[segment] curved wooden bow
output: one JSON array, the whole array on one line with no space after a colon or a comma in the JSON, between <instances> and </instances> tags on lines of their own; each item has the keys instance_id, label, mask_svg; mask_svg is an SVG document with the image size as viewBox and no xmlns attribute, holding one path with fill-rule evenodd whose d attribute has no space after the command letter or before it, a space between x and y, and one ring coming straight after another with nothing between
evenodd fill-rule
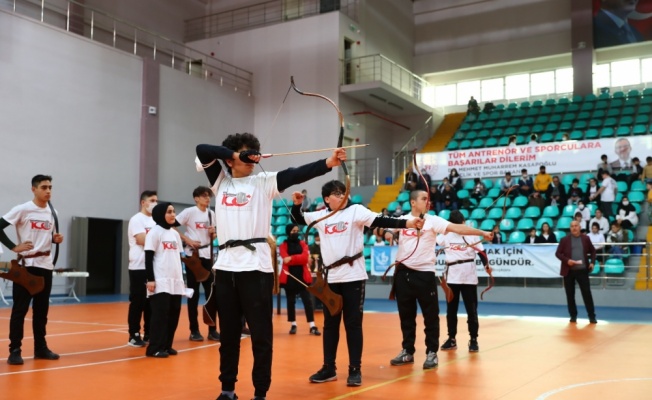
<instances>
[{"instance_id":1,"label":"curved wooden bow","mask_svg":"<svg viewBox=\"0 0 652 400\"><path fill-rule=\"evenodd\" d=\"M344 132L344 120L343 115L336 103L327 97L320 94L301 91L296 87L293 76L291 78L291 88L296 92L301 95L320 98L331 104L335 109L338 115L340 127L340 129L336 148L342 147ZM315 220L308 225L305 232L305 239L307 242L307 236L314 225L330 217L342 209L347 202L350 194L350 178L347 166L344 161L341 161L341 166L345 174L346 180L346 188L344 196L345 199L334 209L326 215Z\"/></svg>"}]
</instances>

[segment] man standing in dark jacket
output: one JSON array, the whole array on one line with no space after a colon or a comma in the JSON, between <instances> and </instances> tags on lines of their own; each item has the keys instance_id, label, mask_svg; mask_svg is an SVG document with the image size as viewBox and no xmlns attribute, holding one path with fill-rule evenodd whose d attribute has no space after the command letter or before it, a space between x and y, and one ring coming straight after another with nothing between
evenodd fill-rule
<instances>
[{"instance_id":1,"label":"man standing in dark jacket","mask_svg":"<svg viewBox=\"0 0 652 400\"><path fill-rule=\"evenodd\" d=\"M588 236L580 233L580 224L576 221L572 221L570 227L570 235L563 238L560 242L556 252L556 256L561 262L561 267L560 274L563 278L571 324L575 323L577 316L577 307L575 301L575 281L579 284L583 300L589 317L590 323L594 324L597 323L592 295L590 289L589 274L594 267L594 263L596 259L596 251Z\"/></svg>"}]
</instances>

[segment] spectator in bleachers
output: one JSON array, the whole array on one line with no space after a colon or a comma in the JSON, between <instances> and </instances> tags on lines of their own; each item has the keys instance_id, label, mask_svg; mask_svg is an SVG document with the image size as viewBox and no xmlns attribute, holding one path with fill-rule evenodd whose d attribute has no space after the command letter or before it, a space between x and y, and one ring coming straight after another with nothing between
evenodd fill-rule
<instances>
[{"instance_id":1,"label":"spectator in bleachers","mask_svg":"<svg viewBox=\"0 0 652 400\"><path fill-rule=\"evenodd\" d=\"M545 201L544 199L538 191L534 191L533 193L528 196L528 205L530 206L534 206L539 207L540 211L541 209L542 211L545 206Z\"/></svg>"},{"instance_id":2,"label":"spectator in bleachers","mask_svg":"<svg viewBox=\"0 0 652 400\"><path fill-rule=\"evenodd\" d=\"M572 184L568 191L568 197L567 204L570 205L578 204L582 199L583 197L583 192L581 188L579 188L579 180L577 179L573 179Z\"/></svg>"},{"instance_id":3,"label":"spectator in bleachers","mask_svg":"<svg viewBox=\"0 0 652 400\"><path fill-rule=\"evenodd\" d=\"M384 238L386 245L390 246L394 246L398 245L398 239L394 232L393 232L389 230L385 230L384 233Z\"/></svg>"},{"instance_id":4,"label":"spectator in bleachers","mask_svg":"<svg viewBox=\"0 0 652 400\"><path fill-rule=\"evenodd\" d=\"M601 161L602 162L597 165L597 173L596 180L600 182L601 182L603 178L602 173L604 171L608 171L610 175L613 175L613 170L610 163L608 162L608 158L606 154L601 155Z\"/></svg>"},{"instance_id":5,"label":"spectator in bleachers","mask_svg":"<svg viewBox=\"0 0 652 400\"><path fill-rule=\"evenodd\" d=\"M600 252L604 248L604 244L599 243L605 243L606 240L604 234L600 232L600 227L598 223L592 223L590 233L587 235L591 241L597 251Z\"/></svg>"},{"instance_id":6,"label":"spectator in bleachers","mask_svg":"<svg viewBox=\"0 0 652 400\"><path fill-rule=\"evenodd\" d=\"M549 186L547 196L548 194L548 201L549 205L556 206L561 209L566 203L566 193L564 185L560 181L558 175L552 178L552 182Z\"/></svg>"},{"instance_id":7,"label":"spectator in bleachers","mask_svg":"<svg viewBox=\"0 0 652 400\"><path fill-rule=\"evenodd\" d=\"M521 170L521 176L518 181L519 188L519 192L521 195L528 196L532 193L533 189L533 179L529 175L526 168Z\"/></svg>"},{"instance_id":8,"label":"spectator in bleachers","mask_svg":"<svg viewBox=\"0 0 652 400\"><path fill-rule=\"evenodd\" d=\"M415 171L409 170L405 175L405 183L404 190L406 190L411 191L416 189L418 184L419 179Z\"/></svg>"},{"instance_id":9,"label":"spectator in bleachers","mask_svg":"<svg viewBox=\"0 0 652 400\"><path fill-rule=\"evenodd\" d=\"M652 179L652 157L648 156L647 158L646 156L646 164L641 174L641 179L644 183L645 182L650 179Z\"/></svg>"},{"instance_id":10,"label":"spectator in bleachers","mask_svg":"<svg viewBox=\"0 0 652 400\"><path fill-rule=\"evenodd\" d=\"M514 186L519 186L516 182L512 177L510 172L506 172L505 177L501 180L500 187L500 191L501 195L505 194L508 190ZM514 196L518 190L511 190L509 193L510 196Z\"/></svg>"},{"instance_id":11,"label":"spectator in bleachers","mask_svg":"<svg viewBox=\"0 0 652 400\"><path fill-rule=\"evenodd\" d=\"M448 178L446 177L444 177L442 183L438 186L438 190L442 193L447 185L450 186L450 182Z\"/></svg>"},{"instance_id":12,"label":"spectator in bleachers","mask_svg":"<svg viewBox=\"0 0 652 400\"><path fill-rule=\"evenodd\" d=\"M613 215L613 211L612 207L617 191L617 185L614 179L611 177L609 172L603 169L602 174L603 179L602 184L597 193L600 197L600 207L602 211L604 216L608 218Z\"/></svg>"},{"instance_id":13,"label":"spectator in bleachers","mask_svg":"<svg viewBox=\"0 0 652 400\"><path fill-rule=\"evenodd\" d=\"M529 141L528 145L533 146L538 144L538 136L535 134L531 134L530 139L530 143Z\"/></svg>"},{"instance_id":14,"label":"spectator in bleachers","mask_svg":"<svg viewBox=\"0 0 652 400\"><path fill-rule=\"evenodd\" d=\"M404 213L401 205L397 205L396 209L395 210L392 214L393 217L399 217L403 215Z\"/></svg>"},{"instance_id":15,"label":"spectator in bleachers","mask_svg":"<svg viewBox=\"0 0 652 400\"><path fill-rule=\"evenodd\" d=\"M573 221L579 222L578 223L580 224L580 228L582 233L586 233L587 232L585 223L584 222L582 218L582 214L579 210L574 214Z\"/></svg>"},{"instance_id":16,"label":"spectator in bleachers","mask_svg":"<svg viewBox=\"0 0 652 400\"><path fill-rule=\"evenodd\" d=\"M516 147L516 143L517 137L516 135L509 136L508 147Z\"/></svg>"},{"instance_id":17,"label":"spectator in bleachers","mask_svg":"<svg viewBox=\"0 0 652 400\"><path fill-rule=\"evenodd\" d=\"M421 172L423 179L419 178L416 186L418 190L427 191L427 187L431 186L431 177L424 168L423 170L422 168Z\"/></svg>"},{"instance_id":18,"label":"spectator in bleachers","mask_svg":"<svg viewBox=\"0 0 652 400\"><path fill-rule=\"evenodd\" d=\"M309 246L310 256L311 254L310 260L310 264L311 272L313 272L317 269L323 268L323 262L321 258L320 238L319 235L315 235L313 244ZM318 303L320 307L316 307L316 309L321 309L321 302Z\"/></svg>"},{"instance_id":19,"label":"spectator in bleachers","mask_svg":"<svg viewBox=\"0 0 652 400\"><path fill-rule=\"evenodd\" d=\"M494 110L496 108L493 102L488 102L484 104L482 112L486 114L491 114Z\"/></svg>"},{"instance_id":20,"label":"spectator in bleachers","mask_svg":"<svg viewBox=\"0 0 652 400\"><path fill-rule=\"evenodd\" d=\"M493 228L492 232L493 232L494 235L491 242L493 244L499 244L503 243L502 237L499 224L496 224Z\"/></svg>"},{"instance_id":21,"label":"spectator in bleachers","mask_svg":"<svg viewBox=\"0 0 652 400\"><path fill-rule=\"evenodd\" d=\"M636 213L636 209L634 207L630 202L627 196L623 196L623 197L618 207L617 213L615 217L616 221L620 223L621 227L625 229L631 229L638 224L638 217Z\"/></svg>"},{"instance_id":22,"label":"spectator in bleachers","mask_svg":"<svg viewBox=\"0 0 652 400\"><path fill-rule=\"evenodd\" d=\"M562 141L569 141L570 139L569 134L566 132L565 131L562 135Z\"/></svg>"},{"instance_id":23,"label":"spectator in bleachers","mask_svg":"<svg viewBox=\"0 0 652 400\"><path fill-rule=\"evenodd\" d=\"M452 211L458 209L458 200L457 196L455 192L450 185L447 184L442 192L442 197L444 208Z\"/></svg>"},{"instance_id":24,"label":"spectator in bleachers","mask_svg":"<svg viewBox=\"0 0 652 400\"><path fill-rule=\"evenodd\" d=\"M534 180L534 190L539 192L540 194L544 194L548 191L549 187L552 182L552 176L546 173L546 167L542 165L540 168L540 172L536 176Z\"/></svg>"},{"instance_id":25,"label":"spectator in bleachers","mask_svg":"<svg viewBox=\"0 0 652 400\"><path fill-rule=\"evenodd\" d=\"M387 208L383 208L381 211L381 216L386 217L390 216L390 214Z\"/></svg>"},{"instance_id":26,"label":"spectator in bleachers","mask_svg":"<svg viewBox=\"0 0 652 400\"><path fill-rule=\"evenodd\" d=\"M308 197L307 190L303 188L302 193L304 195L304 199L301 205L301 209L303 212L307 212L310 211L312 200Z\"/></svg>"},{"instance_id":27,"label":"spectator in bleachers","mask_svg":"<svg viewBox=\"0 0 652 400\"><path fill-rule=\"evenodd\" d=\"M589 222L589 226L591 226L596 223L598 224L599 228L599 232L605 236L608 232L610 227L610 223L608 219L604 217L601 210L597 209L595 213L595 217L590 220Z\"/></svg>"},{"instance_id":28,"label":"spectator in bleachers","mask_svg":"<svg viewBox=\"0 0 652 400\"><path fill-rule=\"evenodd\" d=\"M541 227L541 233L537 238L537 239L536 243L557 243L557 239L554 233L551 229L549 224L546 222L544 222Z\"/></svg>"},{"instance_id":29,"label":"spectator in bleachers","mask_svg":"<svg viewBox=\"0 0 652 400\"><path fill-rule=\"evenodd\" d=\"M632 157L632 163L631 172L629 176L627 178L628 186L631 186L632 183L640 178L643 171L643 167L640 165L640 161L638 157L634 157L633 159Z\"/></svg>"},{"instance_id":30,"label":"spectator in bleachers","mask_svg":"<svg viewBox=\"0 0 652 400\"><path fill-rule=\"evenodd\" d=\"M386 244L383 237L375 235L375 241L374 246L386 246Z\"/></svg>"},{"instance_id":31,"label":"spectator in bleachers","mask_svg":"<svg viewBox=\"0 0 652 400\"><path fill-rule=\"evenodd\" d=\"M474 187L473 191L471 195L473 197L479 201L481 198L485 197L487 193L485 184L484 184L480 178L474 178Z\"/></svg>"},{"instance_id":32,"label":"spectator in bleachers","mask_svg":"<svg viewBox=\"0 0 652 400\"><path fill-rule=\"evenodd\" d=\"M450 172L448 178L449 181L455 191L461 190L463 187L462 183L463 183L461 178L457 170L458 169L453 168Z\"/></svg>"},{"instance_id":33,"label":"spectator in bleachers","mask_svg":"<svg viewBox=\"0 0 652 400\"><path fill-rule=\"evenodd\" d=\"M434 211L438 214L442 209L443 211L444 206L441 193L436 185L431 185L430 188L430 210Z\"/></svg>"},{"instance_id":34,"label":"spectator in bleachers","mask_svg":"<svg viewBox=\"0 0 652 400\"><path fill-rule=\"evenodd\" d=\"M467 104L467 116L471 114L478 115L480 111L480 108L476 99L475 100L473 96L471 96L469 101Z\"/></svg>"},{"instance_id":35,"label":"spectator in bleachers","mask_svg":"<svg viewBox=\"0 0 652 400\"><path fill-rule=\"evenodd\" d=\"M527 244L532 244L537 243L536 241L537 239L536 230L535 228L531 228L529 231L528 235L526 238L524 243Z\"/></svg>"},{"instance_id":36,"label":"spectator in bleachers","mask_svg":"<svg viewBox=\"0 0 652 400\"><path fill-rule=\"evenodd\" d=\"M597 180L594 178L590 178L589 182L585 191L586 201L584 202L594 202L598 204L599 208L600 204L599 188Z\"/></svg>"},{"instance_id":37,"label":"spectator in bleachers","mask_svg":"<svg viewBox=\"0 0 652 400\"><path fill-rule=\"evenodd\" d=\"M611 229L607 235L607 243L629 243L629 234L627 230L622 228L618 222L614 221L611 225ZM627 245L613 245L607 247L607 252L615 258L622 258L626 254L628 249Z\"/></svg>"},{"instance_id":38,"label":"spectator in bleachers","mask_svg":"<svg viewBox=\"0 0 652 400\"><path fill-rule=\"evenodd\" d=\"M590 226L591 214L590 210L586 207L583 201L579 201L577 211L575 212L580 212L582 216L582 228L587 230L588 232Z\"/></svg>"}]
</instances>

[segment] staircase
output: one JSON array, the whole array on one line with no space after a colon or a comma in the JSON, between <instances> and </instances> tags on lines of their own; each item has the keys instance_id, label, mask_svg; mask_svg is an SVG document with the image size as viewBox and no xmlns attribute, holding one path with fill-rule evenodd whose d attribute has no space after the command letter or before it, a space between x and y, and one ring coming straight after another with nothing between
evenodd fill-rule
<instances>
[{"instance_id":1,"label":"staircase","mask_svg":"<svg viewBox=\"0 0 652 400\"><path fill-rule=\"evenodd\" d=\"M423 147L420 152L424 153L435 152L442 152L455 133L465 117L467 113L452 113L444 116L444 119L432 137ZM376 192L369 203L368 208L375 212L379 212L391 202L395 200L398 194L401 190L403 186L403 180L402 178L390 185L379 185ZM401 175L404 176L405 170Z\"/></svg>"}]
</instances>

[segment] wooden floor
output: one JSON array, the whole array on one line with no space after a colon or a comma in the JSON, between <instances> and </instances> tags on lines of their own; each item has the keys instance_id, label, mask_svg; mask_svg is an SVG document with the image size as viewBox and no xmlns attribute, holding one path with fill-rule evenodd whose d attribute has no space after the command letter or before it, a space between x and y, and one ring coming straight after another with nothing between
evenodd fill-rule
<instances>
[{"instance_id":1,"label":"wooden floor","mask_svg":"<svg viewBox=\"0 0 652 400\"><path fill-rule=\"evenodd\" d=\"M439 368L425 371L420 367L424 359L423 334L419 331L415 364L398 367L389 366L389 360L400 351L401 339L397 313L364 313L363 386L349 389L346 384L348 358L343 334L338 354L339 372L338 381L321 384L310 384L307 377L320 368L322 361L321 338L308 335L308 325L301 320L298 335L289 335L285 315L274 315L274 357L272 383L267 399L507 399L511 400L538 399L652 399L652 325L601 322L595 326L582 319L575 325L558 318L487 317L480 319L480 353L468 354L465 317L460 318L458 342L461 346L456 351L439 352ZM179 352L178 356L165 359L144 358L144 350L127 346L126 319L127 303L55 305L51 308L47 336L50 348L62 355L59 361L33 360L31 324L27 322L23 348L24 366L6 365L7 347L0 345L0 399L215 399L219 393L218 369L219 363L218 344L213 342L189 342L185 305L174 346ZM252 363L250 341L243 338L239 380L236 391L240 399L251 399L253 395L250 374ZM1 343L7 345L9 309L4 307L0 312ZM443 338L445 338L445 317L441 316ZM317 313L317 324L321 325L322 315Z\"/></svg>"}]
</instances>

